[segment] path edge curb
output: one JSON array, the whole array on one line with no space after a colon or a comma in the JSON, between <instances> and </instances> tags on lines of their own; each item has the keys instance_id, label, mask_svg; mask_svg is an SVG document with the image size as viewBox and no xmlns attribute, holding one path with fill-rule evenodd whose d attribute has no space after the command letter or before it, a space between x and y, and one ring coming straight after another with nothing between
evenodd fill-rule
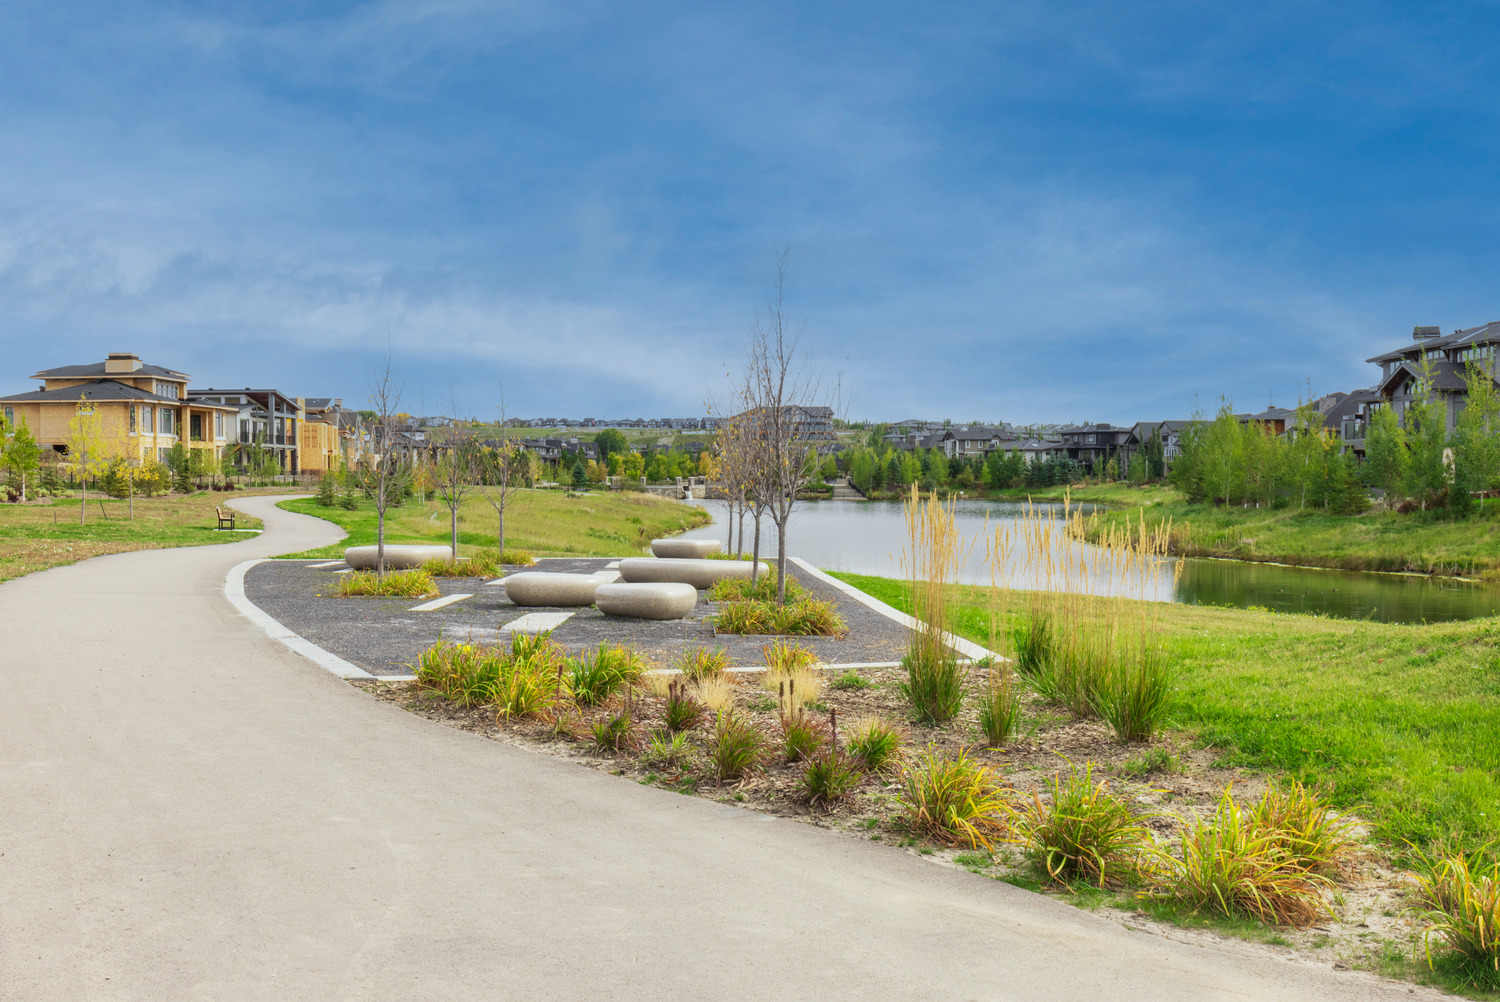
<instances>
[{"instance_id":1,"label":"path edge curb","mask_svg":"<svg viewBox=\"0 0 1500 1002\"><path fill-rule=\"evenodd\" d=\"M227 574L223 588L225 597L234 608L269 636L290 650L339 677L346 679L376 679L374 675L318 646L292 631L251 602L245 594L244 579L249 569L265 561L267 557L245 560L232 568Z\"/></svg>"}]
</instances>

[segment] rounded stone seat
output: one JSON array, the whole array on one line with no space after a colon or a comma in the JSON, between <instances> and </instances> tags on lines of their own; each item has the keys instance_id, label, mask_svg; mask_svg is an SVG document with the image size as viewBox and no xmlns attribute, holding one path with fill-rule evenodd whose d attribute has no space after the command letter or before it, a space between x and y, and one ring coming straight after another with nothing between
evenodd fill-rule
<instances>
[{"instance_id":1,"label":"rounded stone seat","mask_svg":"<svg viewBox=\"0 0 1500 1002\"><path fill-rule=\"evenodd\" d=\"M753 564L749 561L673 558L626 558L619 561L619 572L624 582L675 582L689 584L698 589L710 588L717 581L727 579L751 579ZM758 575L769 574L769 569L763 561L759 566Z\"/></svg>"},{"instance_id":2,"label":"rounded stone seat","mask_svg":"<svg viewBox=\"0 0 1500 1002\"><path fill-rule=\"evenodd\" d=\"M386 569L412 569L420 567L429 560L449 560L453 555L451 548L445 545L413 544L399 544L387 543L384 548ZM377 545L351 546L344 551L344 560L352 568L359 570L377 568Z\"/></svg>"},{"instance_id":3,"label":"rounded stone seat","mask_svg":"<svg viewBox=\"0 0 1500 1002\"><path fill-rule=\"evenodd\" d=\"M503 579L506 595L515 605L548 607L585 606L594 604L596 589L610 580L614 575L528 571L509 575Z\"/></svg>"},{"instance_id":4,"label":"rounded stone seat","mask_svg":"<svg viewBox=\"0 0 1500 1002\"><path fill-rule=\"evenodd\" d=\"M654 556L660 558L705 558L710 554L719 552L721 545L718 540L708 539L689 539L670 538L654 540L651 544L651 551Z\"/></svg>"},{"instance_id":5,"label":"rounded stone seat","mask_svg":"<svg viewBox=\"0 0 1500 1002\"><path fill-rule=\"evenodd\" d=\"M675 582L601 583L595 591L595 603L600 612L609 615L641 619L664 620L682 619L694 609L698 600L697 590L689 584Z\"/></svg>"}]
</instances>

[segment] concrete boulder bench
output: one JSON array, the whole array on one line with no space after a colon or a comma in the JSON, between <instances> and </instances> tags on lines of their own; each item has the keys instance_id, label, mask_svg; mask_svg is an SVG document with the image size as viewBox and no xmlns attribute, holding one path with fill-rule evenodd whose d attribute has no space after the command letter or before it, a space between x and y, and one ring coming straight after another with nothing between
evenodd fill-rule
<instances>
[{"instance_id":1,"label":"concrete boulder bench","mask_svg":"<svg viewBox=\"0 0 1500 1002\"><path fill-rule=\"evenodd\" d=\"M690 584L675 582L641 582L637 583L610 583L598 585L595 594L595 604L602 614L640 619L663 620L683 619L696 607L698 597L697 590Z\"/></svg>"},{"instance_id":2,"label":"concrete boulder bench","mask_svg":"<svg viewBox=\"0 0 1500 1002\"><path fill-rule=\"evenodd\" d=\"M592 574L532 571L512 574L503 579L506 595L516 605L534 607L588 606L594 604L596 589L616 579L614 572L599 572Z\"/></svg>"},{"instance_id":3,"label":"concrete boulder bench","mask_svg":"<svg viewBox=\"0 0 1500 1002\"><path fill-rule=\"evenodd\" d=\"M671 582L688 584L698 589L710 588L717 581L727 579L751 579L754 565L750 561L667 558L626 558L619 561L619 573L625 583ZM763 575L770 573L766 563L760 563L758 574Z\"/></svg>"},{"instance_id":4,"label":"concrete boulder bench","mask_svg":"<svg viewBox=\"0 0 1500 1002\"><path fill-rule=\"evenodd\" d=\"M385 569L411 569L420 567L429 560L449 560L453 554L449 546L418 544L388 544L384 547ZM348 547L344 552L344 560L352 568L359 570L377 568L377 545Z\"/></svg>"},{"instance_id":5,"label":"concrete boulder bench","mask_svg":"<svg viewBox=\"0 0 1500 1002\"><path fill-rule=\"evenodd\" d=\"M651 544L651 553L658 558L705 558L720 551L720 541L710 539L685 539L671 538L654 540Z\"/></svg>"}]
</instances>

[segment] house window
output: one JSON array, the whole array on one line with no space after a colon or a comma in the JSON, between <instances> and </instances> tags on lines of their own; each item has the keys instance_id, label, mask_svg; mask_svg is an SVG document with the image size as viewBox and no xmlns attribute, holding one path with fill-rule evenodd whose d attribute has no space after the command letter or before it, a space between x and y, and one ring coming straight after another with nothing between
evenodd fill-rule
<instances>
[{"instance_id":1,"label":"house window","mask_svg":"<svg viewBox=\"0 0 1500 1002\"><path fill-rule=\"evenodd\" d=\"M153 434L155 430L153 418L153 408L149 406L141 406L141 425L142 429L145 434Z\"/></svg>"},{"instance_id":2,"label":"house window","mask_svg":"<svg viewBox=\"0 0 1500 1002\"><path fill-rule=\"evenodd\" d=\"M225 434L224 423L224 415L221 413L216 413L214 426L215 428L215 440L222 440Z\"/></svg>"},{"instance_id":3,"label":"house window","mask_svg":"<svg viewBox=\"0 0 1500 1002\"><path fill-rule=\"evenodd\" d=\"M158 430L159 434L167 435L171 435L175 434L174 418L174 412L166 408L161 408L159 414L159 425Z\"/></svg>"},{"instance_id":4,"label":"house window","mask_svg":"<svg viewBox=\"0 0 1500 1002\"><path fill-rule=\"evenodd\" d=\"M176 383L156 382L156 392L158 396L166 397L172 399L179 399L179 387Z\"/></svg>"},{"instance_id":5,"label":"house window","mask_svg":"<svg viewBox=\"0 0 1500 1002\"><path fill-rule=\"evenodd\" d=\"M15 415L13 407L5 407L3 410L4 423L8 426L13 426L15 423Z\"/></svg>"}]
</instances>

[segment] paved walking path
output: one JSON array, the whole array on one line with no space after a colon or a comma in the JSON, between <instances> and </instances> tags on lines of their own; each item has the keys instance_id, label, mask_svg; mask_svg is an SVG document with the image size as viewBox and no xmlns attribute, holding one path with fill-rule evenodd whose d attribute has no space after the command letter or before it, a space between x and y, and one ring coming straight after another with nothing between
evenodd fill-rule
<instances>
[{"instance_id":1,"label":"paved walking path","mask_svg":"<svg viewBox=\"0 0 1500 1002\"><path fill-rule=\"evenodd\" d=\"M372 699L269 639L230 607L221 593L226 570L246 558L326 544L338 536L325 522L274 510L271 499L245 499L236 506L266 520L263 536L230 545L112 555L0 584L0 999L87 1000L738 999L1341 999L1412 998L1408 988L1362 975L1174 943L980 877L816 828L646 787L447 728Z\"/></svg>"}]
</instances>

